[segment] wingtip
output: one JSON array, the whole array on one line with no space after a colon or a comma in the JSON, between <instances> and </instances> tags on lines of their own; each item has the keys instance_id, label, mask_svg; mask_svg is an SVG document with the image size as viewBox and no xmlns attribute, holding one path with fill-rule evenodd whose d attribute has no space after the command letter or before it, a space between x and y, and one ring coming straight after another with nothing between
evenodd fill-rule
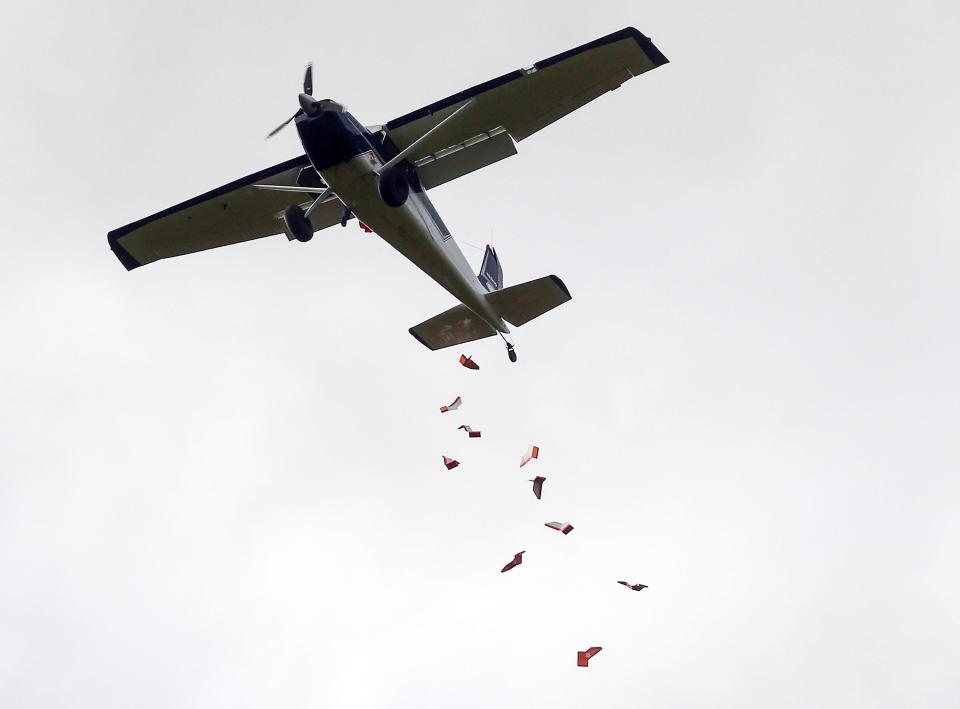
<instances>
[{"instance_id":1,"label":"wingtip","mask_svg":"<svg viewBox=\"0 0 960 709\"><path fill-rule=\"evenodd\" d=\"M632 36L654 65L656 67L669 63L669 59L653 44L652 40L634 27L630 26L620 31L625 35Z\"/></svg>"},{"instance_id":2,"label":"wingtip","mask_svg":"<svg viewBox=\"0 0 960 709\"><path fill-rule=\"evenodd\" d=\"M128 272L143 265L138 261L120 244L118 230L114 230L108 233L108 243L110 248L114 253L120 262Z\"/></svg>"},{"instance_id":3,"label":"wingtip","mask_svg":"<svg viewBox=\"0 0 960 709\"><path fill-rule=\"evenodd\" d=\"M416 326L415 326L408 329L409 334L415 338L419 342L426 347L432 351L435 351L435 348L431 347L429 343L424 339L416 332L415 333Z\"/></svg>"},{"instance_id":4,"label":"wingtip","mask_svg":"<svg viewBox=\"0 0 960 709\"><path fill-rule=\"evenodd\" d=\"M552 274L549 276L553 281L563 292L566 296L568 300L572 300L572 296L569 290L565 284L558 276Z\"/></svg>"}]
</instances>

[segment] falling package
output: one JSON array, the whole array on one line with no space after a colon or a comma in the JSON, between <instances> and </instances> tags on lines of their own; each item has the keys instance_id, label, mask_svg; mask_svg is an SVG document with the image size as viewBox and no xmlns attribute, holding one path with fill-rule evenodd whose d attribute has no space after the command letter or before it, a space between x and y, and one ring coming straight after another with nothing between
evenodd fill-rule
<instances>
[{"instance_id":1,"label":"falling package","mask_svg":"<svg viewBox=\"0 0 960 709\"><path fill-rule=\"evenodd\" d=\"M462 400L459 395L450 405L440 407L441 413L445 413L449 411L454 411L458 409L462 404Z\"/></svg>"},{"instance_id":2,"label":"falling package","mask_svg":"<svg viewBox=\"0 0 960 709\"><path fill-rule=\"evenodd\" d=\"M448 457L444 455L442 456L444 464L449 471L459 466L459 462L457 460Z\"/></svg>"},{"instance_id":3,"label":"falling package","mask_svg":"<svg viewBox=\"0 0 960 709\"><path fill-rule=\"evenodd\" d=\"M522 563L522 556L526 551L522 551L515 554L513 560L508 563L501 569L501 573L505 572L514 568Z\"/></svg>"},{"instance_id":4,"label":"falling package","mask_svg":"<svg viewBox=\"0 0 960 709\"><path fill-rule=\"evenodd\" d=\"M542 476L536 476L535 478L529 481L533 483L533 492L538 500L541 499L543 484L546 478Z\"/></svg>"},{"instance_id":5,"label":"falling package","mask_svg":"<svg viewBox=\"0 0 960 709\"><path fill-rule=\"evenodd\" d=\"M602 650L602 647L595 646L583 651L578 651L577 656L577 666L582 667L588 667L588 661L594 656Z\"/></svg>"},{"instance_id":6,"label":"falling package","mask_svg":"<svg viewBox=\"0 0 960 709\"><path fill-rule=\"evenodd\" d=\"M458 431L461 429L466 431L469 438L477 438L481 437L481 431L474 431L470 426L466 425L462 425L458 427Z\"/></svg>"},{"instance_id":7,"label":"falling package","mask_svg":"<svg viewBox=\"0 0 960 709\"><path fill-rule=\"evenodd\" d=\"M539 447L535 445L530 445L521 460L520 467L523 467L529 462L533 459L537 459L539 452Z\"/></svg>"},{"instance_id":8,"label":"falling package","mask_svg":"<svg viewBox=\"0 0 960 709\"><path fill-rule=\"evenodd\" d=\"M479 370L479 366L473 361L471 357L461 354L459 360L460 364L466 368L474 370Z\"/></svg>"},{"instance_id":9,"label":"falling package","mask_svg":"<svg viewBox=\"0 0 960 709\"><path fill-rule=\"evenodd\" d=\"M569 534L573 530L573 526L568 523L555 522L551 522L545 523L545 526L560 531L565 535Z\"/></svg>"}]
</instances>

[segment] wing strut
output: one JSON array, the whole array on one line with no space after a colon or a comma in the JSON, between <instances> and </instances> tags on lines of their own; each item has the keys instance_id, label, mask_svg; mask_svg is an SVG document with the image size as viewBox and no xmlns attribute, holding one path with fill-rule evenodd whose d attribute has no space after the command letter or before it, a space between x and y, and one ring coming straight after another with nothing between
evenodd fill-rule
<instances>
[{"instance_id":1,"label":"wing strut","mask_svg":"<svg viewBox=\"0 0 960 709\"><path fill-rule=\"evenodd\" d=\"M471 98L460 107L421 136L390 160L379 169L378 174L383 174L400 162L425 140L443 126L460 114L475 104L475 99Z\"/></svg>"}]
</instances>

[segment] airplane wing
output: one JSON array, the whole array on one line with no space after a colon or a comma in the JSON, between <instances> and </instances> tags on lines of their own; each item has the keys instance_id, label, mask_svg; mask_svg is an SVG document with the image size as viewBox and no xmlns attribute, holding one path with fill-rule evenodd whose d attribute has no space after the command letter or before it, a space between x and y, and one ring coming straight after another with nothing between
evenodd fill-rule
<instances>
[{"instance_id":1,"label":"airplane wing","mask_svg":"<svg viewBox=\"0 0 960 709\"><path fill-rule=\"evenodd\" d=\"M433 129L433 133L421 141L405 158L416 166L421 183L428 189L515 154L514 141L520 141L630 79L669 62L650 40L631 26L604 37L460 92L388 122L384 127L387 136L401 152ZM461 109L462 113L443 125L444 120Z\"/></svg>"},{"instance_id":2,"label":"airplane wing","mask_svg":"<svg viewBox=\"0 0 960 709\"><path fill-rule=\"evenodd\" d=\"M108 233L109 246L128 271L158 260L277 234L283 232L283 222L278 216L288 205L308 202L309 196L303 193L283 192L253 188L254 184L294 185L300 170L310 164L308 158L304 155L250 175ZM342 206L339 201L334 200L318 207L309 217L317 230L340 222Z\"/></svg>"}]
</instances>

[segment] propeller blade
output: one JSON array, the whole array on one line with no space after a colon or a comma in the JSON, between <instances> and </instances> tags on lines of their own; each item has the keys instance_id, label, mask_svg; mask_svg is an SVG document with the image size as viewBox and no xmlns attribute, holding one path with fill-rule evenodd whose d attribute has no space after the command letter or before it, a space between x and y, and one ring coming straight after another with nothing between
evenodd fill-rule
<instances>
[{"instance_id":1,"label":"propeller blade","mask_svg":"<svg viewBox=\"0 0 960 709\"><path fill-rule=\"evenodd\" d=\"M312 63L309 63L306 69L303 85L303 93L312 96L313 83L312 68Z\"/></svg>"},{"instance_id":2,"label":"propeller blade","mask_svg":"<svg viewBox=\"0 0 960 709\"><path fill-rule=\"evenodd\" d=\"M302 110L298 110L295 114L271 131L265 138L265 140L269 139L278 133L291 122L296 118L304 112Z\"/></svg>"}]
</instances>

